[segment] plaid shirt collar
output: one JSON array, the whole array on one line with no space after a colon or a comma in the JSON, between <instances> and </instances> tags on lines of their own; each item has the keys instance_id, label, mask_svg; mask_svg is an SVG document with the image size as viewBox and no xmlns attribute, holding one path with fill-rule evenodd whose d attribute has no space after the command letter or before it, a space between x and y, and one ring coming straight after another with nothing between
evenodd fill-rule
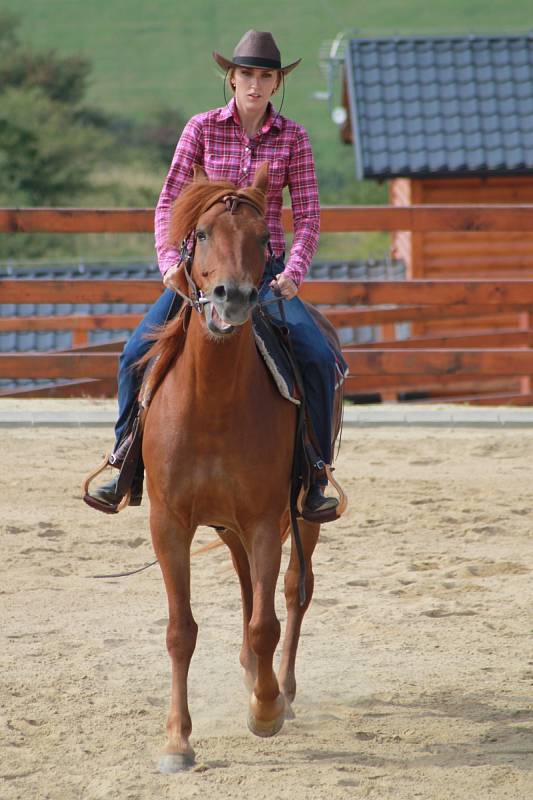
<instances>
[{"instance_id":1,"label":"plaid shirt collar","mask_svg":"<svg viewBox=\"0 0 533 800\"><path fill-rule=\"evenodd\" d=\"M268 115L266 120L261 129L261 133L265 135L272 127L280 131L282 127L281 117L279 113L269 101L267 108ZM232 98L226 106L220 108L217 119L220 122L225 122L229 119L232 119L237 125L241 126L241 123L236 105L235 98Z\"/></svg>"}]
</instances>

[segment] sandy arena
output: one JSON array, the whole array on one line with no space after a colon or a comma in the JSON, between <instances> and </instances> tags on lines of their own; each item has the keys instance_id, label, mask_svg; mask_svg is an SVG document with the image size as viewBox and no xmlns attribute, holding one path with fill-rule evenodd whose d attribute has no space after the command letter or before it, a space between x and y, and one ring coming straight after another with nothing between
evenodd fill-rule
<instances>
[{"instance_id":1,"label":"sandy arena","mask_svg":"<svg viewBox=\"0 0 533 800\"><path fill-rule=\"evenodd\" d=\"M447 800L524 799L533 797L532 498L533 488L533 430L397 428L347 429L337 473L350 495L350 509L341 521L324 527L315 558L315 597L304 623L299 659L296 717L272 740L255 739L246 729L247 701L238 660L241 629L240 592L225 548L194 559L192 577L193 609L200 631L189 682L197 765L191 772L170 776L157 773L157 757L163 745L170 684L169 661L165 646L166 598L158 566L128 578L96 580L90 576L138 567L153 559L147 519L148 503L110 518L88 508L80 500L79 483L111 442L111 432L101 428L7 428L2 429L1 543L2 549L1 741L0 790L1 800L101 800L161 800L166 798L332 800L347 798ZM279 581L278 614L284 620L283 581ZM201 528L196 542L209 542L215 533Z\"/></svg>"}]
</instances>

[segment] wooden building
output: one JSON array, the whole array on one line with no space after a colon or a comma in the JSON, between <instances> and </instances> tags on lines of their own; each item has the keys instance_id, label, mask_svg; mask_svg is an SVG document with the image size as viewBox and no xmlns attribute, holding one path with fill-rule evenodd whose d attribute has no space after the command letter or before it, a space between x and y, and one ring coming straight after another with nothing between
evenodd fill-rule
<instances>
[{"instance_id":1,"label":"wooden building","mask_svg":"<svg viewBox=\"0 0 533 800\"><path fill-rule=\"evenodd\" d=\"M349 40L346 47L344 77L344 102L350 114L340 133L343 140L354 145L357 178L388 182L390 202L395 205L426 204L533 204L533 33L519 36L399 37ZM392 255L404 261L408 278L533 278L533 232L529 233L435 232L396 232L392 238ZM500 315L487 318L417 325L412 331L417 334L448 330L457 331L531 327L528 315Z\"/></svg>"}]
</instances>

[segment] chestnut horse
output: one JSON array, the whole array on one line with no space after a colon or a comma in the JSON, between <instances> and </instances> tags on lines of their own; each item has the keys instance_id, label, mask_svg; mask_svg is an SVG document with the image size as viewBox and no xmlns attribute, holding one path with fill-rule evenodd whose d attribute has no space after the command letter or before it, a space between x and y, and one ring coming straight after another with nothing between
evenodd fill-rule
<instances>
[{"instance_id":1,"label":"chestnut horse","mask_svg":"<svg viewBox=\"0 0 533 800\"><path fill-rule=\"evenodd\" d=\"M306 571L306 603L299 605L299 560L293 543L284 585L288 615L279 675L273 671L273 656L280 637L280 625L275 612L275 590L280 567L282 538L289 528L288 502L297 408L280 395L257 350L250 318L264 269L268 232L264 218L268 171L266 162L258 170L251 188L239 189L227 182L210 182L198 167L193 181L180 195L173 210L171 241L177 243L194 231L194 250L187 270L182 262L174 288L186 297L190 304L161 331L151 353L159 356L148 380L154 392L144 421L143 452L150 503L150 523L154 548L162 571L168 598L169 618L166 640L172 666L171 706L167 724L168 740L159 769L169 773L192 766L195 755L189 741L192 727L187 698L187 675L198 631L190 606L190 549L197 526L213 526L229 548L240 583L243 609L243 638L240 660L250 692L248 726L255 735L272 736L281 729L296 693L295 660L302 620L314 590L311 557L319 535L319 524L300 521Z\"/></svg>"}]
</instances>

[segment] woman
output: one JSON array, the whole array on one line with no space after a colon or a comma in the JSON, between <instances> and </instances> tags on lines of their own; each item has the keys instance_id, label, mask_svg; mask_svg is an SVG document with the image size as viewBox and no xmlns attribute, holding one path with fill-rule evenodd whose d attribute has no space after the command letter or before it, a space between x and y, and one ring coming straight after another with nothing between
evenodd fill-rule
<instances>
[{"instance_id":1,"label":"woman","mask_svg":"<svg viewBox=\"0 0 533 800\"><path fill-rule=\"evenodd\" d=\"M307 404L321 460L331 463L331 424L335 386L338 374L335 357L326 340L296 295L310 265L319 237L319 200L312 153L307 133L303 127L279 114L269 101L301 59L282 67L279 51L271 33L250 30L239 41L230 60L215 52L212 56L225 72L234 96L225 106L194 116L184 128L160 196L155 215L155 235L159 266L166 289L128 341L121 356L118 385L119 417L115 430L117 448L127 432L136 409L141 377L134 366L150 345L146 335L154 325L160 325L179 308L180 300L172 288L172 281L180 263L180 252L168 245L168 231L172 204L192 177L194 164L202 165L210 180L229 180L239 187L249 185L258 166L267 159L269 166L266 222L270 230L273 255L267 262L261 295L263 299L275 289L283 297L286 322L290 330L293 349L303 375ZM289 187L294 223L294 237L288 260L284 263L285 243L281 219L283 186ZM331 511L338 502L323 495L323 480L316 478L307 496L306 510L316 513ZM114 480L89 493L100 509L114 510L120 500ZM131 506L140 504L143 477L140 471L132 487Z\"/></svg>"}]
</instances>

